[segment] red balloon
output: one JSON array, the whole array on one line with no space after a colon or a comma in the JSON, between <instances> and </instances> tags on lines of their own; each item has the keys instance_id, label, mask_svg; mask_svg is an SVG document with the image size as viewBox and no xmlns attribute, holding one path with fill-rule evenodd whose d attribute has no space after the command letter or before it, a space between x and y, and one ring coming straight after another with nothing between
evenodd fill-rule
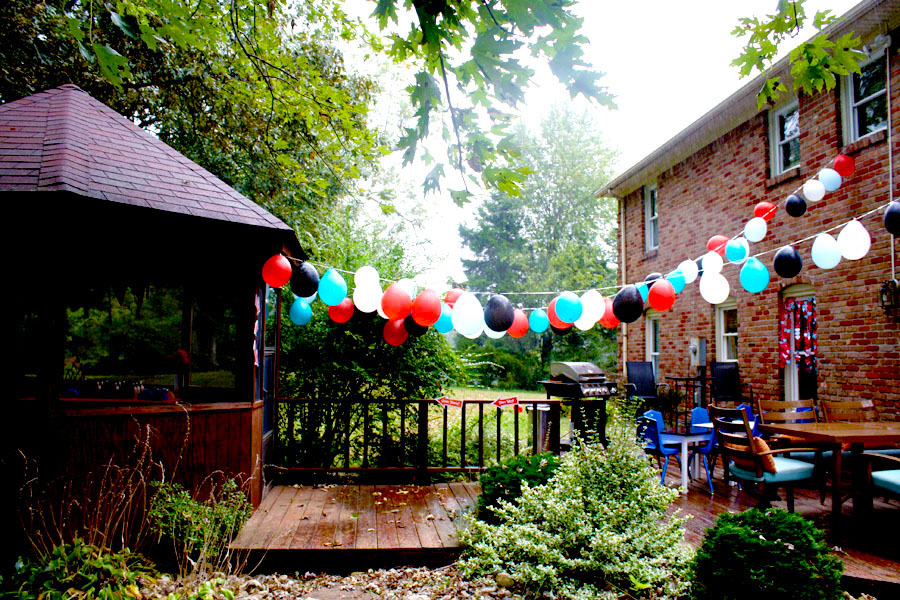
<instances>
[{"instance_id":1,"label":"red balloon","mask_svg":"<svg viewBox=\"0 0 900 600\"><path fill-rule=\"evenodd\" d=\"M328 312L330 318L337 323L345 323L351 319L354 313L354 306L351 298L347 297L338 304L329 307Z\"/></svg>"},{"instance_id":2,"label":"red balloon","mask_svg":"<svg viewBox=\"0 0 900 600\"><path fill-rule=\"evenodd\" d=\"M280 253L271 257L264 263L262 271L262 276L264 280L270 287L279 288L286 284L291 280L292 270L291 264L287 257Z\"/></svg>"},{"instance_id":3,"label":"red balloon","mask_svg":"<svg viewBox=\"0 0 900 600\"><path fill-rule=\"evenodd\" d=\"M651 307L661 312L667 311L674 303L676 296L673 284L665 279L657 279L651 286L648 293L648 302Z\"/></svg>"},{"instance_id":4,"label":"red balloon","mask_svg":"<svg viewBox=\"0 0 900 600\"><path fill-rule=\"evenodd\" d=\"M723 235L715 235L708 240L707 247L708 251L714 251L723 256L725 255L725 251L726 245L729 240L729 238Z\"/></svg>"},{"instance_id":5,"label":"red balloon","mask_svg":"<svg viewBox=\"0 0 900 600\"><path fill-rule=\"evenodd\" d=\"M445 293L444 302L452 309L456 301L465 291L461 289L455 288L450 290Z\"/></svg>"},{"instance_id":6,"label":"red balloon","mask_svg":"<svg viewBox=\"0 0 900 600\"><path fill-rule=\"evenodd\" d=\"M754 209L754 217L762 217L766 221L770 221L774 217L777 210L777 206L770 202L766 201L762 201L757 204Z\"/></svg>"},{"instance_id":7,"label":"red balloon","mask_svg":"<svg viewBox=\"0 0 900 600\"><path fill-rule=\"evenodd\" d=\"M850 156L842 154L838 154L833 161L834 170L843 177L846 177L852 174L855 168L855 160Z\"/></svg>"},{"instance_id":8,"label":"red balloon","mask_svg":"<svg viewBox=\"0 0 900 600\"><path fill-rule=\"evenodd\" d=\"M600 318L599 322L604 328L611 329L617 327L620 322L613 312L613 302L612 298L604 298L605 309L602 317Z\"/></svg>"},{"instance_id":9,"label":"red balloon","mask_svg":"<svg viewBox=\"0 0 900 600\"><path fill-rule=\"evenodd\" d=\"M412 304L411 313L413 320L420 325L427 327L436 323L439 319L441 315L441 300L438 294L434 290L426 289L420 292Z\"/></svg>"},{"instance_id":10,"label":"red balloon","mask_svg":"<svg viewBox=\"0 0 900 600\"><path fill-rule=\"evenodd\" d=\"M403 324L403 318L399 319L387 321L385 324L383 333L385 341L392 346L398 346L404 343L408 338L408 333Z\"/></svg>"},{"instance_id":11,"label":"red balloon","mask_svg":"<svg viewBox=\"0 0 900 600\"><path fill-rule=\"evenodd\" d=\"M572 327L573 323L567 323L560 320L556 312L555 307L558 297L555 297L550 303L547 312L548 317L550 324L558 329L567 329Z\"/></svg>"},{"instance_id":12,"label":"red balloon","mask_svg":"<svg viewBox=\"0 0 900 600\"><path fill-rule=\"evenodd\" d=\"M412 304L412 300L407 292L397 285L397 283L393 283L385 291L382 297L381 302L382 309L389 320L401 320L407 316L410 312Z\"/></svg>"},{"instance_id":13,"label":"red balloon","mask_svg":"<svg viewBox=\"0 0 900 600\"><path fill-rule=\"evenodd\" d=\"M514 309L514 318L512 326L507 331L510 337L517 338L523 337L529 330L529 322L527 317L521 309Z\"/></svg>"}]
</instances>

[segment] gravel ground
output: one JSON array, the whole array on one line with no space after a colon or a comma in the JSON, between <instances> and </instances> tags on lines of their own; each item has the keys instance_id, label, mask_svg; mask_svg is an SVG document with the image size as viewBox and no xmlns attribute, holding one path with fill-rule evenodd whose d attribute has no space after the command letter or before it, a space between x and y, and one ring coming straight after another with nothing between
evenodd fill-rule
<instances>
[{"instance_id":1,"label":"gravel ground","mask_svg":"<svg viewBox=\"0 0 900 600\"><path fill-rule=\"evenodd\" d=\"M481 600L522 598L490 578L471 581L461 579L455 565L433 569L418 567L372 570L352 573L345 576L308 573L291 577L287 575L230 576L226 578L225 587L235 592L235 600L439 600L464 599ZM195 589L198 582L189 580L174 580L165 575L159 581L142 589L143 597L150 599L164 599L173 592L185 598L190 590Z\"/></svg>"}]
</instances>

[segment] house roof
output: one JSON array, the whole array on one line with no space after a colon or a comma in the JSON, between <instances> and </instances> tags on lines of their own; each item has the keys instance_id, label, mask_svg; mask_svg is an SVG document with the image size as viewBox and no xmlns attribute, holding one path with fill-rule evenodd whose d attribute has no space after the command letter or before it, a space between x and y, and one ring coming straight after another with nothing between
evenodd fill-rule
<instances>
[{"instance_id":1,"label":"house roof","mask_svg":"<svg viewBox=\"0 0 900 600\"><path fill-rule=\"evenodd\" d=\"M289 226L209 172L74 85L68 84L0 105L0 191L68 191L86 197L206 218L293 232Z\"/></svg>"},{"instance_id":2,"label":"house roof","mask_svg":"<svg viewBox=\"0 0 900 600\"><path fill-rule=\"evenodd\" d=\"M622 198L754 116L758 113L756 98L766 79L773 76L781 76L784 81L789 81L789 58L785 57L776 63L770 71L753 79L651 153L598 190L594 196ZM890 31L900 25L900 0L865 0L852 8L834 23L822 31L832 39L852 31L862 38L863 43L867 43L878 34Z\"/></svg>"}]
</instances>

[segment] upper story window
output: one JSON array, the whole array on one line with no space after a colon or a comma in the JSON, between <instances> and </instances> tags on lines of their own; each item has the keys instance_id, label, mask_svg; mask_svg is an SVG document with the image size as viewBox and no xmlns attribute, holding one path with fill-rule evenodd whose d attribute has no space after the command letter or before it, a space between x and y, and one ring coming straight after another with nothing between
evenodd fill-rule
<instances>
[{"instance_id":1,"label":"upper story window","mask_svg":"<svg viewBox=\"0 0 900 600\"><path fill-rule=\"evenodd\" d=\"M645 227L645 250L649 251L657 249L659 244L658 205L658 187L654 184L644 186L644 205Z\"/></svg>"},{"instance_id":2,"label":"upper story window","mask_svg":"<svg viewBox=\"0 0 900 600\"><path fill-rule=\"evenodd\" d=\"M796 100L770 114L770 139L772 162L772 175L777 176L800 165L800 142L799 105Z\"/></svg>"},{"instance_id":3,"label":"upper story window","mask_svg":"<svg viewBox=\"0 0 900 600\"><path fill-rule=\"evenodd\" d=\"M843 112L846 143L852 143L868 135L885 128L887 123L886 64L885 50L882 50L861 64L861 72L852 74L843 80Z\"/></svg>"},{"instance_id":4,"label":"upper story window","mask_svg":"<svg viewBox=\"0 0 900 600\"><path fill-rule=\"evenodd\" d=\"M646 330L645 359L652 363L655 377L659 380L659 361L661 345L660 314L651 309L647 311L644 319Z\"/></svg>"},{"instance_id":5,"label":"upper story window","mask_svg":"<svg viewBox=\"0 0 900 600\"><path fill-rule=\"evenodd\" d=\"M715 325L716 333L716 348L717 360L721 362L736 362L738 359L738 326L737 305L735 299L729 299L716 306L716 321Z\"/></svg>"}]
</instances>

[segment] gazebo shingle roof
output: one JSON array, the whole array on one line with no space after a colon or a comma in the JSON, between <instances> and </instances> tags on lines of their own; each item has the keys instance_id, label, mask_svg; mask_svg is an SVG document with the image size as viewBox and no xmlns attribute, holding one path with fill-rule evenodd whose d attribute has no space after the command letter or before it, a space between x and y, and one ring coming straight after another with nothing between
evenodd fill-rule
<instances>
[{"instance_id":1,"label":"gazebo shingle roof","mask_svg":"<svg viewBox=\"0 0 900 600\"><path fill-rule=\"evenodd\" d=\"M74 85L68 84L0 105L0 191L66 191L98 199L219 220L290 231L290 227L268 212L195 163Z\"/></svg>"}]
</instances>

